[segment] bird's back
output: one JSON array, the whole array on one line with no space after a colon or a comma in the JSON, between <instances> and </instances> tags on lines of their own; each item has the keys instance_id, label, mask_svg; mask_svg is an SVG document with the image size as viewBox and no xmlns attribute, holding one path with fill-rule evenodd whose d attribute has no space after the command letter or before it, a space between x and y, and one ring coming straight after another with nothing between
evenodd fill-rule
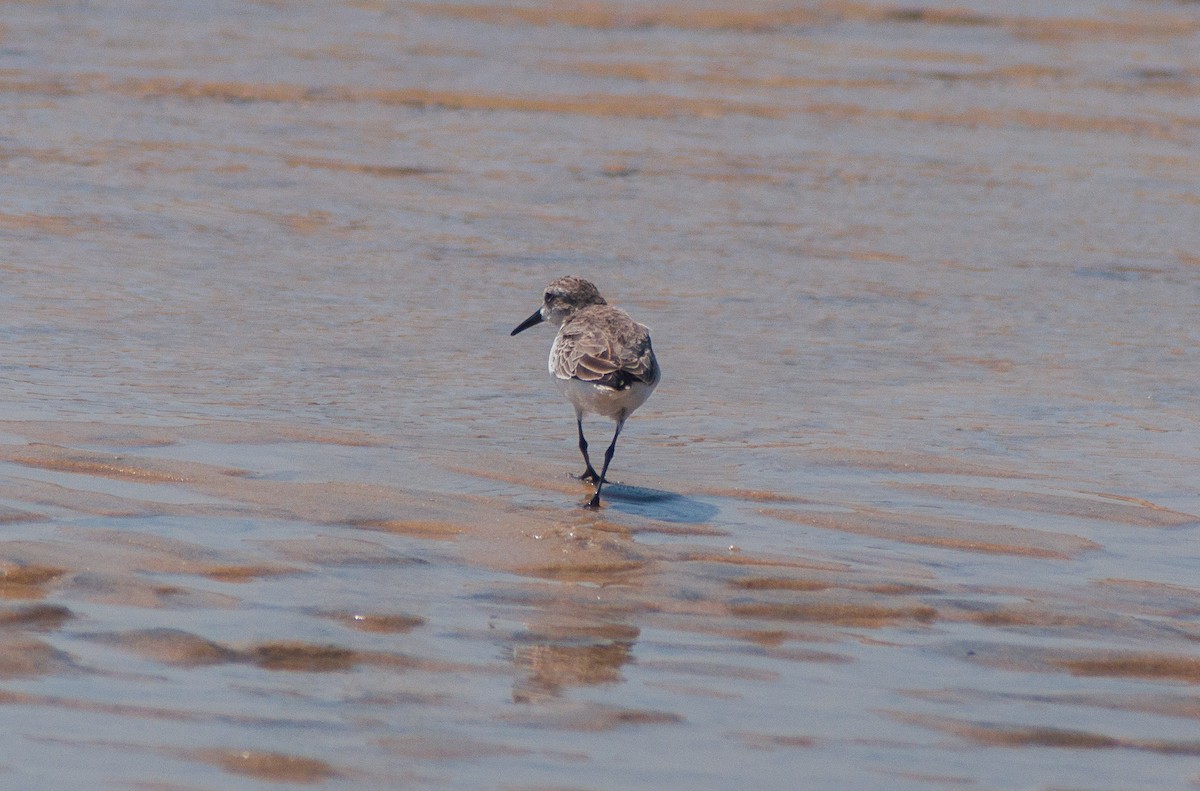
<instances>
[{"instance_id":1,"label":"bird's back","mask_svg":"<svg viewBox=\"0 0 1200 791\"><path fill-rule=\"evenodd\" d=\"M617 390L624 390L637 383L653 388L658 383L660 372L652 347L648 328L636 322L624 310L608 305L592 305L579 310L563 323L550 353L549 370L557 379L573 379Z\"/></svg>"}]
</instances>

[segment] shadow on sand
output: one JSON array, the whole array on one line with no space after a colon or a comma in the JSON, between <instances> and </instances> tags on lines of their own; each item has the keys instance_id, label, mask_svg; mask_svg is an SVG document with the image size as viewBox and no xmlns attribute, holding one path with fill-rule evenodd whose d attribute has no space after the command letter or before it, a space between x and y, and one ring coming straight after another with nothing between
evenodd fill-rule
<instances>
[{"instance_id":1,"label":"shadow on sand","mask_svg":"<svg viewBox=\"0 0 1200 791\"><path fill-rule=\"evenodd\" d=\"M603 490L603 497L608 504L617 511L667 522L697 524L707 522L717 514L719 509L715 506L683 495L666 491L617 483L607 483Z\"/></svg>"}]
</instances>

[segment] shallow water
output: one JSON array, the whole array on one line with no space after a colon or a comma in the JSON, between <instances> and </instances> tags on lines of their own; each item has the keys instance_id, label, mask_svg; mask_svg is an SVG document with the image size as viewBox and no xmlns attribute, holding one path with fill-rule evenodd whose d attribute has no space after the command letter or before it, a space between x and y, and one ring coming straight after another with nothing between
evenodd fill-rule
<instances>
[{"instance_id":1,"label":"shallow water","mask_svg":"<svg viewBox=\"0 0 1200 791\"><path fill-rule=\"evenodd\" d=\"M428 3L7 3L0 10L0 240L3 419L0 423L0 712L0 786L18 788L251 789L293 786L499 788L1186 789L1200 787L1199 419L1200 8L1188 2L938 3L832 2L804 4ZM570 412L543 374L550 333L508 336L553 276L581 273L652 329L666 379L621 437L603 510L587 512Z\"/></svg>"}]
</instances>

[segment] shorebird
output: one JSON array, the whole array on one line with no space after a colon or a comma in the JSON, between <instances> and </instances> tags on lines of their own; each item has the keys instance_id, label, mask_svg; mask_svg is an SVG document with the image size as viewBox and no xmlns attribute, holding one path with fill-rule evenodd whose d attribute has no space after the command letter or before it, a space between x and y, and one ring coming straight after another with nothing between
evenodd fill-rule
<instances>
[{"instance_id":1,"label":"shorebird","mask_svg":"<svg viewBox=\"0 0 1200 791\"><path fill-rule=\"evenodd\" d=\"M607 304L594 284L580 277L566 276L554 280L545 288L543 305L511 332L512 336L544 321L559 328L550 351L548 368L559 388L573 405L576 412L579 446L587 468L578 478L597 485L588 507L599 508L601 491L614 452L617 439L628 416L646 401L660 380L660 369L653 351L648 328L636 322L625 311ZM599 475L590 462L581 420L586 412L615 420L616 426L612 440L606 451Z\"/></svg>"}]
</instances>

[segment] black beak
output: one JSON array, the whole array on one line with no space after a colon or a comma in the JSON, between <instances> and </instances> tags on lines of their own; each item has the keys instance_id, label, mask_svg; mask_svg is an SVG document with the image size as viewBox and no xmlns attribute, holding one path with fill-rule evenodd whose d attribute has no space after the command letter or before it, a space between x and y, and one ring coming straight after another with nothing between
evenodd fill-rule
<instances>
[{"instance_id":1,"label":"black beak","mask_svg":"<svg viewBox=\"0 0 1200 791\"><path fill-rule=\"evenodd\" d=\"M513 330L510 334L511 337L529 328L544 321L540 308L536 311Z\"/></svg>"}]
</instances>

